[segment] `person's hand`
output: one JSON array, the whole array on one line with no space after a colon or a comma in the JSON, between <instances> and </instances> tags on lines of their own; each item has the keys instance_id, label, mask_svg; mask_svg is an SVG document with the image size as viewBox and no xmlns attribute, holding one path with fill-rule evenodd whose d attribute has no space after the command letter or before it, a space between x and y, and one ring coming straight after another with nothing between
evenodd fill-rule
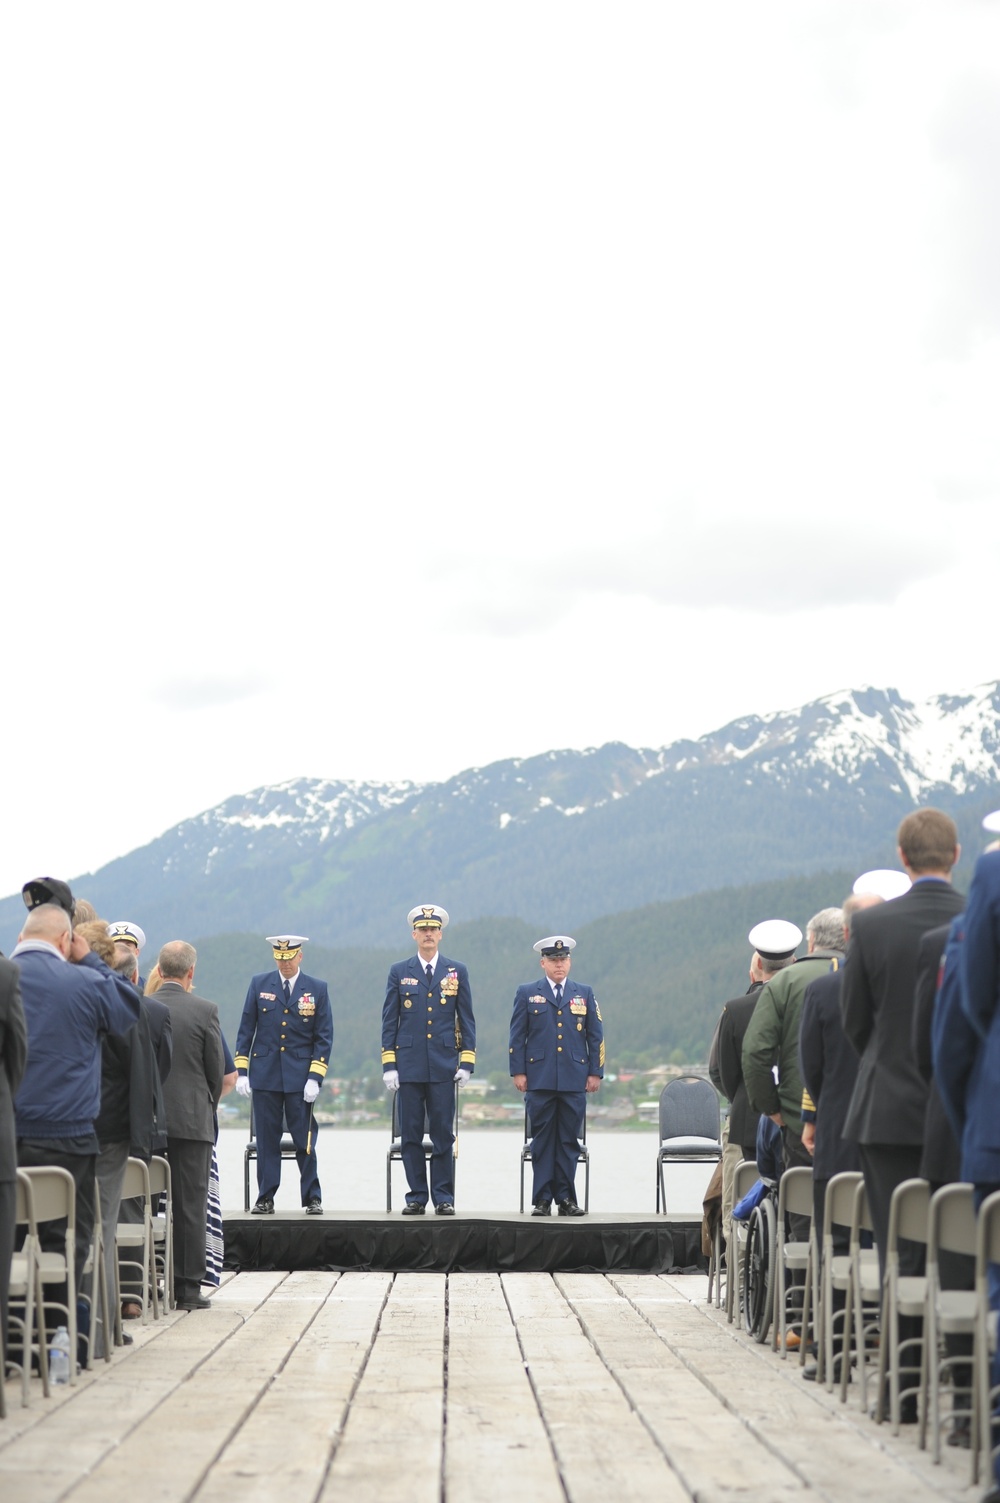
<instances>
[{"instance_id":1,"label":"person's hand","mask_svg":"<svg viewBox=\"0 0 1000 1503\"><path fill-rule=\"evenodd\" d=\"M305 1085L303 1093L303 1097L304 1101L310 1104L315 1101L319 1093L320 1087L318 1080L314 1079L309 1079Z\"/></svg>"},{"instance_id":2,"label":"person's hand","mask_svg":"<svg viewBox=\"0 0 1000 1503\"><path fill-rule=\"evenodd\" d=\"M235 1089L240 1096L248 1099L252 1094L249 1081L247 1075L241 1075L237 1080Z\"/></svg>"},{"instance_id":3,"label":"person's hand","mask_svg":"<svg viewBox=\"0 0 1000 1503\"><path fill-rule=\"evenodd\" d=\"M512 1078L516 1090L521 1093L525 1093L527 1089L527 1078L526 1074L515 1074Z\"/></svg>"},{"instance_id":4,"label":"person's hand","mask_svg":"<svg viewBox=\"0 0 1000 1503\"><path fill-rule=\"evenodd\" d=\"M84 936L77 931L73 931L71 935L68 958L71 963L79 963L85 955L89 954L91 950L89 943Z\"/></svg>"},{"instance_id":5,"label":"person's hand","mask_svg":"<svg viewBox=\"0 0 1000 1503\"><path fill-rule=\"evenodd\" d=\"M588 1075L585 1088L587 1093L595 1093L599 1090L601 1083L601 1077L593 1075Z\"/></svg>"},{"instance_id":6,"label":"person's hand","mask_svg":"<svg viewBox=\"0 0 1000 1503\"><path fill-rule=\"evenodd\" d=\"M779 1110L779 1112L772 1114L768 1114L769 1119L780 1128L784 1126L783 1117Z\"/></svg>"},{"instance_id":7,"label":"person's hand","mask_svg":"<svg viewBox=\"0 0 1000 1503\"><path fill-rule=\"evenodd\" d=\"M383 1079L386 1089L392 1092L398 1091L400 1084L399 1075L397 1070L393 1069L384 1072Z\"/></svg>"},{"instance_id":8,"label":"person's hand","mask_svg":"<svg viewBox=\"0 0 1000 1503\"><path fill-rule=\"evenodd\" d=\"M467 1084L471 1078L472 1072L467 1068L461 1067L456 1070L454 1077L454 1081L463 1086Z\"/></svg>"},{"instance_id":9,"label":"person's hand","mask_svg":"<svg viewBox=\"0 0 1000 1503\"><path fill-rule=\"evenodd\" d=\"M803 1148L812 1156L815 1148L816 1124L812 1122L807 1122L802 1124L802 1130L801 1139Z\"/></svg>"}]
</instances>

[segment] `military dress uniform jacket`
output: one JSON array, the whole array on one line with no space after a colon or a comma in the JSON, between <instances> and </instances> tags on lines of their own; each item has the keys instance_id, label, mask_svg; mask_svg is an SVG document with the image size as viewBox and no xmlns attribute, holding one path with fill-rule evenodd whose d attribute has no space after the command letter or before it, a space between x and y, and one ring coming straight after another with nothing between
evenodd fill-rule
<instances>
[{"instance_id":1,"label":"military dress uniform jacket","mask_svg":"<svg viewBox=\"0 0 1000 1503\"><path fill-rule=\"evenodd\" d=\"M238 1073L249 1076L250 1089L292 1093L302 1090L310 1077L322 1082L328 1070L334 1030L327 984L299 970L286 1007L283 978L277 970L252 977L239 1027L234 1062Z\"/></svg>"},{"instance_id":2,"label":"military dress uniform jacket","mask_svg":"<svg viewBox=\"0 0 1000 1503\"><path fill-rule=\"evenodd\" d=\"M603 1078L605 1054L603 1026L600 1010L591 988L568 980L564 983L561 1006L557 1006L549 979L543 978L518 987L514 1001L509 1040L510 1075L526 1075L528 1091L584 1092L588 1075Z\"/></svg>"},{"instance_id":3,"label":"military dress uniform jacket","mask_svg":"<svg viewBox=\"0 0 1000 1503\"><path fill-rule=\"evenodd\" d=\"M397 1069L401 1084L442 1082L453 1078L458 1067L474 1070L476 1033L467 967L438 954L432 985L428 986L424 963L417 955L390 967L382 1016L381 1059L383 1071Z\"/></svg>"}]
</instances>

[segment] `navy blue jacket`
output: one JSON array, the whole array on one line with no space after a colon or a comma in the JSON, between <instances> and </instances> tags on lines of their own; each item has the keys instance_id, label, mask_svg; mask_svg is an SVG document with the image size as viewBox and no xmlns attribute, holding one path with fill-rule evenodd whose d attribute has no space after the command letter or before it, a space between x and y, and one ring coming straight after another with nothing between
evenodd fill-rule
<instances>
[{"instance_id":1,"label":"navy blue jacket","mask_svg":"<svg viewBox=\"0 0 1000 1503\"><path fill-rule=\"evenodd\" d=\"M291 1093L302 1090L310 1077L322 1082L327 1072L333 1041L333 1022L327 984L299 970L286 1008L283 977L277 970L255 975L250 982L238 1032L234 1063L240 1075L248 1075L251 1089Z\"/></svg>"},{"instance_id":2,"label":"navy blue jacket","mask_svg":"<svg viewBox=\"0 0 1000 1503\"><path fill-rule=\"evenodd\" d=\"M816 1130L813 1172L817 1179L829 1179L836 1173L861 1170L860 1155L857 1144L842 1137L843 1127L858 1074L858 1056L844 1034L841 1016L841 993L847 965L811 981L805 992L799 1030L799 1064L804 1088L802 1120L815 1122Z\"/></svg>"},{"instance_id":3,"label":"navy blue jacket","mask_svg":"<svg viewBox=\"0 0 1000 1503\"><path fill-rule=\"evenodd\" d=\"M141 999L134 987L117 976L91 951L78 963L67 962L51 948L25 950L16 954L28 1033L28 1061L15 1104L17 1137L35 1140L83 1137L91 1133L101 1105L101 1040L104 1033L124 1034L139 1020Z\"/></svg>"},{"instance_id":4,"label":"navy blue jacket","mask_svg":"<svg viewBox=\"0 0 1000 1503\"><path fill-rule=\"evenodd\" d=\"M563 984L562 1004L557 1008L553 988L545 976L519 987L515 995L510 1029L509 1068L511 1076L526 1075L528 1090L575 1092L585 1091L587 1076L603 1077L605 1053L603 1023L598 1005L591 988L567 979Z\"/></svg>"},{"instance_id":5,"label":"navy blue jacket","mask_svg":"<svg viewBox=\"0 0 1000 1503\"><path fill-rule=\"evenodd\" d=\"M438 954L433 986L428 987L423 963L417 955L390 967L382 1016L381 1057L382 1071L397 1070L401 1084L441 1082L453 1078L458 1067L474 1070L476 1033L467 967Z\"/></svg>"}]
</instances>

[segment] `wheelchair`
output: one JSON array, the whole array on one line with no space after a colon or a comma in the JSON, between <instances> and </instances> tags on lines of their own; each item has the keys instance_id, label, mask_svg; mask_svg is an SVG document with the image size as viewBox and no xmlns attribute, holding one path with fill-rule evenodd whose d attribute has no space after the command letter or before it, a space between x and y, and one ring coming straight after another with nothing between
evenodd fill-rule
<instances>
[{"instance_id":1,"label":"wheelchair","mask_svg":"<svg viewBox=\"0 0 1000 1503\"><path fill-rule=\"evenodd\" d=\"M764 1180L765 1191L752 1211L748 1222L743 1256L742 1305L743 1323L750 1336L760 1345L766 1341L772 1320L776 1272L777 1242L776 1181Z\"/></svg>"}]
</instances>

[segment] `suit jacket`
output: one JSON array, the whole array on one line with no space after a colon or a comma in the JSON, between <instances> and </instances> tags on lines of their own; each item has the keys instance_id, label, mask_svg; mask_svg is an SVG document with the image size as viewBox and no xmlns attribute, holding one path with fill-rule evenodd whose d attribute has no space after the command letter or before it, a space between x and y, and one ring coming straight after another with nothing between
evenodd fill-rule
<instances>
[{"instance_id":1,"label":"suit jacket","mask_svg":"<svg viewBox=\"0 0 1000 1503\"><path fill-rule=\"evenodd\" d=\"M709 1064L709 1074L713 1083L730 1101L729 1140L732 1145L741 1145L747 1158L754 1156L760 1114L750 1106L742 1066L742 1045L762 984L755 981L745 995L726 1002L719 1020Z\"/></svg>"},{"instance_id":2,"label":"suit jacket","mask_svg":"<svg viewBox=\"0 0 1000 1503\"><path fill-rule=\"evenodd\" d=\"M547 976L517 988L513 1007L509 1043L510 1075L526 1074L528 1090L574 1092L584 1092L588 1076L603 1077L605 1054L603 1026L600 1010L591 988L566 979L561 1004L557 1005L553 988Z\"/></svg>"},{"instance_id":3,"label":"suit jacket","mask_svg":"<svg viewBox=\"0 0 1000 1503\"><path fill-rule=\"evenodd\" d=\"M310 1077L321 1083L327 1071L333 1042L333 1023L327 983L298 971L286 1008L284 997L284 981L278 969L252 977L239 1027L234 1062L239 1074L247 1074L252 1089L289 1093L301 1092Z\"/></svg>"},{"instance_id":4,"label":"suit jacket","mask_svg":"<svg viewBox=\"0 0 1000 1503\"><path fill-rule=\"evenodd\" d=\"M816 1125L813 1171L816 1179L829 1179L836 1173L861 1170L860 1157L856 1143L842 1138L843 1126L858 1074L858 1056L844 1035L841 1017L841 994L847 965L819 977L810 983L805 992L799 1030L799 1061L804 1090L802 1120L814 1120Z\"/></svg>"},{"instance_id":5,"label":"suit jacket","mask_svg":"<svg viewBox=\"0 0 1000 1503\"><path fill-rule=\"evenodd\" d=\"M215 1109L220 1098L224 1071L224 1062L219 1014L216 1004L184 990L177 982L167 981L158 990L155 997L169 1008L173 1049L170 1073L163 1085L168 1137L208 1142L215 1142Z\"/></svg>"},{"instance_id":6,"label":"suit jacket","mask_svg":"<svg viewBox=\"0 0 1000 1503\"><path fill-rule=\"evenodd\" d=\"M961 1180L960 1147L944 1108L933 1070L932 1025L944 949L950 926L942 925L927 932L920 941L912 1023L912 1045L916 1065L927 1091L921 1176L937 1185Z\"/></svg>"},{"instance_id":7,"label":"suit jacket","mask_svg":"<svg viewBox=\"0 0 1000 1503\"><path fill-rule=\"evenodd\" d=\"M16 1137L13 1101L23 1077L27 1055L27 1030L19 983L19 969L15 963L0 956L0 1183L15 1181L16 1175Z\"/></svg>"},{"instance_id":8,"label":"suit jacket","mask_svg":"<svg viewBox=\"0 0 1000 1503\"><path fill-rule=\"evenodd\" d=\"M964 900L945 879L918 879L904 895L854 914L842 995L842 1014L845 1034L860 1057L860 1068L843 1132L861 1144L918 1145L923 1142L927 1089L918 1071L912 1048L912 1017L920 940L927 931L947 922L963 908Z\"/></svg>"},{"instance_id":9,"label":"suit jacket","mask_svg":"<svg viewBox=\"0 0 1000 1503\"><path fill-rule=\"evenodd\" d=\"M424 965L417 955L390 967L382 1016L381 1059L383 1072L397 1069L401 1084L441 1082L453 1078L459 1066L472 1070L475 1064L475 1026L467 967L438 954L432 987L428 987Z\"/></svg>"}]
</instances>

